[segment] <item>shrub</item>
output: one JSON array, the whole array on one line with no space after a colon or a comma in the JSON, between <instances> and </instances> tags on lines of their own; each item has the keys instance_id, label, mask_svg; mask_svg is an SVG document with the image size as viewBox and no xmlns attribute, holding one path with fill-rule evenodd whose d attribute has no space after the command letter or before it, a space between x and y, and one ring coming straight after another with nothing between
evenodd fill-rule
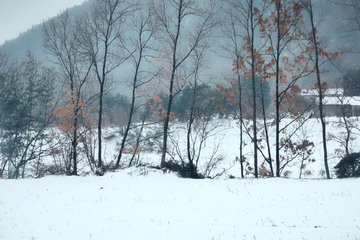
<instances>
[{"instance_id":1,"label":"shrub","mask_svg":"<svg viewBox=\"0 0 360 240\"><path fill-rule=\"evenodd\" d=\"M194 164L190 163L184 163L180 164L174 161L169 161L165 163L165 168L169 169L171 171L177 172L181 178L190 178L199 179L204 178L204 176L197 172L197 170Z\"/></svg>"},{"instance_id":2,"label":"shrub","mask_svg":"<svg viewBox=\"0 0 360 240\"><path fill-rule=\"evenodd\" d=\"M288 170L284 172L283 175L284 178L289 178L292 172Z\"/></svg>"},{"instance_id":3,"label":"shrub","mask_svg":"<svg viewBox=\"0 0 360 240\"><path fill-rule=\"evenodd\" d=\"M270 170L267 169L265 165L265 161L263 162L262 163L259 168L259 176L262 178L266 178L273 177L273 175Z\"/></svg>"},{"instance_id":4,"label":"shrub","mask_svg":"<svg viewBox=\"0 0 360 240\"><path fill-rule=\"evenodd\" d=\"M341 160L334 168L335 168L335 173L338 178L358 177L360 177L360 153L351 153L353 154L349 154L343 158Z\"/></svg>"}]
</instances>

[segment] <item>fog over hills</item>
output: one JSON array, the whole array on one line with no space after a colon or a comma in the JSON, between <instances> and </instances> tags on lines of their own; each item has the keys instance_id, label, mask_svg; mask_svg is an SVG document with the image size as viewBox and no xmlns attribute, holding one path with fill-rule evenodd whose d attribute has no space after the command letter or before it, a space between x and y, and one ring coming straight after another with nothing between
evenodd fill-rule
<instances>
[{"instance_id":1,"label":"fog over hills","mask_svg":"<svg viewBox=\"0 0 360 240\"><path fill-rule=\"evenodd\" d=\"M30 29L25 32L21 33L17 38L7 41L0 47L4 47L8 51L12 53L17 56L22 55L28 50L32 51L35 55L37 57L42 59L46 59L46 54L44 53L44 49L42 45L43 39L42 23L39 23ZM84 11L85 11L89 8L92 1L94 0L89 0L78 6L73 7L68 9L69 15L73 17L79 15Z\"/></svg>"},{"instance_id":2,"label":"fog over hills","mask_svg":"<svg viewBox=\"0 0 360 240\"><path fill-rule=\"evenodd\" d=\"M327 50L332 52L339 51L343 51L344 46L345 46L359 42L359 37L357 33L350 36L341 29L344 23L344 19L349 12L349 9L344 8L332 3L327 0L317 0L313 1L316 14L317 12L316 21L321 21L318 26L320 38L320 41L325 45ZM16 56L22 56L28 50L32 51L37 58L44 62L48 61L50 56L46 54L42 45L43 41L43 35L42 24L38 24L29 30L21 34L18 38L5 42L0 48L4 48L9 52ZM216 76L217 74L220 79L222 74L227 74L231 73L231 61L225 60L215 54L216 53L219 54L219 49L214 49L214 53L211 54L210 67ZM342 69L353 68L359 65L360 54L350 53L349 52L336 61ZM326 80L331 87L335 87L340 79L341 81L341 73L329 63L326 63L326 68L330 70L328 74L323 75ZM73 7L68 10L71 17L77 16L86 11L95 0L90 0L83 3L82 5ZM311 75L308 79L302 79L299 83L300 87L309 88L313 86L314 81ZM123 77L128 65L124 64L122 69L116 71L113 79L119 79L121 74ZM125 93L124 89L119 87L119 90Z\"/></svg>"},{"instance_id":3,"label":"fog over hills","mask_svg":"<svg viewBox=\"0 0 360 240\"><path fill-rule=\"evenodd\" d=\"M46 64L46 63L53 64L49 62L52 58L52 56L46 53L45 49L43 46L43 28L42 23L38 23L40 24L34 26L26 32L22 33L16 38L6 42L2 45L0 47L13 54L13 56L20 57L24 55L29 50L34 53L35 57ZM69 8L68 11L70 17L73 18L82 14L82 13L87 11L95 0L88 0L80 5ZM123 94L127 94L128 90L123 84L119 84L115 89ZM123 75L124 71L119 70L115 70L113 78L115 79L120 78L116 75ZM48 20L43 23L46 23L50 20Z\"/></svg>"}]
</instances>

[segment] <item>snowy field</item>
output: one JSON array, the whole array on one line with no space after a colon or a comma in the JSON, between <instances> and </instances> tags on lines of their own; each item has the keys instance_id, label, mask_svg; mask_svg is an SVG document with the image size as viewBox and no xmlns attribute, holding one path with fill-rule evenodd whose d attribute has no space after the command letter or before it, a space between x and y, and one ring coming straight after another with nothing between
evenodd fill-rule
<instances>
[{"instance_id":1,"label":"snowy field","mask_svg":"<svg viewBox=\"0 0 360 240\"><path fill-rule=\"evenodd\" d=\"M239 153L239 132L235 121L221 121L215 122L218 131L206 140L199 164L199 172L203 172L208 159L216 145L219 144L219 152L225 159L211 175L228 168L228 172L217 179L206 179L196 180L179 178L173 173L165 172L147 167L134 167L107 173L102 177L95 176L84 167L80 167L79 176L47 176L37 179L32 177L16 180L0 178L0 240L62 240L66 239L123 240L177 240L278 239L284 240L309 239L360 239L360 179L335 179L333 168L340 159L335 153L335 149L341 149L339 142L329 139L328 143L331 180L324 179L321 133L318 120L310 119L298 133L292 137L293 142L299 139L307 139L314 142L315 148L311 156L316 162L305 162L302 179L298 179L302 159L295 158L286 168L287 178L256 179L250 174L244 179L240 179L240 165L235 160ZM159 164L160 155L155 147L152 151L142 152L138 163L155 165ZM104 142L104 156L108 164L116 155L116 145L119 137ZM179 135L178 148L184 152L183 129L175 124L172 128L176 130L173 136ZM335 124L328 123L328 132L341 137L345 132ZM245 138L244 154L251 164L252 150L251 141ZM360 142L356 138L351 146L352 151L359 149ZM273 129L270 129L271 138L274 138ZM130 156L124 156L125 165ZM87 165L83 159L79 164ZM236 178L230 179L230 175Z\"/></svg>"},{"instance_id":2,"label":"snowy field","mask_svg":"<svg viewBox=\"0 0 360 240\"><path fill-rule=\"evenodd\" d=\"M213 130L209 131L207 139L203 142L198 168L199 172L203 174L209 161L218 145L216 156L223 157L224 161L221 161L213 170L209 176L214 176L226 169L226 173L222 177L227 177L231 175L240 179L240 164L236 160L239 156L239 145L240 147L238 120L230 120L216 119L209 124L208 128ZM281 161L281 166L287 165L281 172L281 177L294 178L299 178L300 170L302 174L301 178L326 178L325 173L323 157L322 132L320 120L313 118L307 121L300 127L301 123L294 123L287 128L287 132L280 135L280 138L291 135L291 140L294 143L304 140L310 141L314 143L314 147L311 154L306 158L315 160L302 162L302 155L300 154L293 158L292 151L284 152L284 148L280 149L280 154L285 157ZM327 131L328 139L327 143L328 155L328 161L331 177L336 178L334 171L334 167L345 153L343 143L346 136L345 128L339 122L339 118L330 116L327 120ZM186 125L182 123L174 123L171 127L173 141L169 141L168 148L170 152L181 152L186 160ZM141 153L139 163L144 164L159 165L161 157L159 147L154 147L152 151L146 151ZM249 164L253 167L253 145L248 135L243 133L243 154ZM116 151L116 143L119 137L105 143L104 155L107 162L114 159ZM360 133L358 129L353 129L349 146L350 152L360 152ZM269 124L270 151L273 159L273 166L275 169L275 125ZM265 156L268 157L268 153L263 135L262 121L259 121L259 128L258 137L263 139L259 144L263 146L262 150ZM359 118L349 118L348 121L357 126L360 122ZM264 161L263 155L258 152L258 165L260 166ZM280 127L287 125L293 119L283 119ZM127 163L131 156L124 155L122 162ZM178 151L174 146L174 140L178 145ZM263 165L269 170L268 162ZM298 129L296 133L292 135L293 129ZM178 161L179 154L173 154ZM287 159L293 159L288 163L286 164ZM251 173L245 177L253 177ZM114 131L108 130L109 135ZM197 150L200 145L196 145ZM194 139L199 136L193 136Z\"/></svg>"},{"instance_id":3,"label":"snowy field","mask_svg":"<svg viewBox=\"0 0 360 240\"><path fill-rule=\"evenodd\" d=\"M255 179L201 180L181 179L172 174L146 168L131 168L117 172L108 173L102 177L91 176L83 177L49 176L38 179L8 180L0 179L0 239L13 240L23 239L30 240L41 240L88 239L161 240L264 239L325 239L360 239L360 179L327 180L305 179Z\"/></svg>"}]
</instances>

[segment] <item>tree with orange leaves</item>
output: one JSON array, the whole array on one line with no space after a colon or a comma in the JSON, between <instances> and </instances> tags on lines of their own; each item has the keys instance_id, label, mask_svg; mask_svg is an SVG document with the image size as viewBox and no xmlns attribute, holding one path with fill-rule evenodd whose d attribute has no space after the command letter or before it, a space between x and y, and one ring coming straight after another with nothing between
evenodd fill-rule
<instances>
[{"instance_id":1,"label":"tree with orange leaves","mask_svg":"<svg viewBox=\"0 0 360 240\"><path fill-rule=\"evenodd\" d=\"M226 2L229 15L231 15L239 28L235 33L242 42L241 47L241 51L236 52L236 57L233 61L234 71L239 78L240 70L246 79L250 79L252 84L252 130L253 132L251 137L252 139L254 150L254 174L257 179L258 175L258 142L257 113L258 105L256 96L257 96L256 88L257 84L256 78L261 75L263 76L265 65L265 61L262 55L262 51L266 44L261 37L263 36L262 29L262 23L264 20L264 15L269 6L270 1L266 0L259 4L254 0L248 0L244 1L236 0L227 0ZM260 78L261 82L265 78Z\"/></svg>"},{"instance_id":2,"label":"tree with orange leaves","mask_svg":"<svg viewBox=\"0 0 360 240\"><path fill-rule=\"evenodd\" d=\"M233 71L239 80L241 73L247 78L252 79L254 84L256 76L260 78L259 85L263 86L269 83L273 78L275 81L275 109L276 113L274 122L276 126L276 176L280 176L280 151L284 146L280 141L280 135L289 125L280 129L280 122L282 118L290 115L294 118L293 121L298 121L304 114L303 108L298 105L300 89L296 84L298 80L312 73L309 64L310 60L306 58L306 49L301 52L290 52L288 48L298 49L298 42L302 36L299 27L303 22L303 17L301 13L302 8L299 1L275 0L261 2L251 1L242 4L235 0L227 0L229 6L227 12L229 19L227 29L231 34L231 42L236 48L236 55L233 55ZM257 99L253 97L253 135L252 139L254 143L254 168L256 174L257 166L256 168L257 156L256 150L257 148L269 164L272 172L272 160L270 148L268 129L265 116L264 107L262 111L264 123L264 130L263 134L267 142L268 154L267 158L258 147L255 147L257 144L256 109L262 109L258 106ZM242 52L236 45L237 38L244 41ZM268 10L269 14L265 14L264 9ZM255 86L252 91L255 93ZM229 47L224 49L229 51ZM287 142L283 138L282 142ZM235 24L238 20L238 26ZM242 16L243 20L239 20ZM241 31L245 33L241 35Z\"/></svg>"},{"instance_id":3,"label":"tree with orange leaves","mask_svg":"<svg viewBox=\"0 0 360 240\"><path fill-rule=\"evenodd\" d=\"M72 21L69 16L68 11L65 11L64 13L46 23L43 24L43 29L44 35L43 44L47 53L53 55L56 59L52 62L60 67L64 81L62 86L64 87L63 106L56 109L55 113L59 118L62 123L58 125L60 129L67 133L71 142L71 156L69 156L73 163L73 167L71 174L77 175L77 163L79 135L79 120L83 106L83 101L82 99L85 86L89 80L92 63L88 63L82 59L80 52L79 53L80 44L78 40L81 30L80 26Z\"/></svg>"},{"instance_id":4,"label":"tree with orange leaves","mask_svg":"<svg viewBox=\"0 0 360 240\"><path fill-rule=\"evenodd\" d=\"M268 77L275 77L275 121L276 129L275 146L276 176L280 178L280 150L283 144L280 143L280 134L285 129L280 129L280 123L286 108L291 105L292 101L290 99L294 99L299 94L289 94L299 88L295 85L299 79L309 74L308 68L309 60L304 59L304 53L300 53L290 59L289 56L290 52L286 49L290 47L296 47L297 42L301 36L298 26L302 24L303 17L301 13L302 8L299 1L277 0L271 0L272 6L272 10L269 17L262 21L263 36L268 38L269 45L265 53L270 57L269 65L269 69L275 69L268 73ZM296 116L301 116L296 113ZM293 110L291 114L295 113Z\"/></svg>"}]
</instances>

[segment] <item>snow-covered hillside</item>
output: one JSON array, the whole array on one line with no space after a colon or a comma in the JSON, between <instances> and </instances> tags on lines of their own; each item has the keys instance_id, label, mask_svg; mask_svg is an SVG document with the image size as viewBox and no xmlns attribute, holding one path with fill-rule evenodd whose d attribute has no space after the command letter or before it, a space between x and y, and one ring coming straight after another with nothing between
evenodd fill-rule
<instances>
[{"instance_id":1,"label":"snow-covered hillside","mask_svg":"<svg viewBox=\"0 0 360 240\"><path fill-rule=\"evenodd\" d=\"M328 180L308 179L304 180L279 178L265 179L253 179L201 180L181 179L169 173L143 167L110 172L103 177L93 176L82 177L70 176L48 176L40 179L0 180L0 239L13 240L52 240L77 239L110 240L114 239L135 240L174 240L253 239L262 240L280 239L285 240L308 239L360 239L360 210L358 206L360 199L360 179L336 179Z\"/></svg>"},{"instance_id":2,"label":"snow-covered hillside","mask_svg":"<svg viewBox=\"0 0 360 240\"><path fill-rule=\"evenodd\" d=\"M227 170L223 177L227 177L231 175L235 177L240 177L240 163L235 159L239 158L239 145L240 147L238 120L214 119L207 128L212 130L208 132L208 137L203 143L199 163L199 172L204 174L210 158L215 154L215 156L222 159L209 175L212 176ZM311 118L305 122L303 126L299 127L301 123L294 123L288 128L286 133L281 133L280 138L291 135L292 143L305 140L315 143L311 155L303 162L302 173L302 178L325 178L325 172L323 158L322 134L319 119ZM341 143L346 136L346 131L339 123L339 118L330 116L327 120L327 131L328 139L327 143L328 153L328 159L331 177L335 179L334 167L341 159L345 154L344 146ZM168 145L170 153L171 151L175 159L179 160L179 151L186 161L186 124L177 122L171 126L171 140ZM139 163L154 165L159 165L161 157L160 153L160 149L155 143L149 151L148 146L143 146L144 151L140 153ZM286 165L281 173L281 177L295 178L299 178L302 162L302 156L298 155ZM249 136L244 133L244 141L243 154L250 166L253 166L253 145ZM106 146L104 151L105 159L109 162L113 160L116 153L116 143L121 138L119 137L106 142ZM358 141L358 130L353 129L349 148L351 152L360 152L360 141ZM275 125L269 125L270 150L274 162L275 157ZM283 147L279 152L284 158L281 163L281 166L285 165L287 159L293 158L292 152L288 149L287 153ZM264 146L262 150L267 157L267 151L265 140L258 144ZM264 161L264 157L258 152L259 167ZM281 127L286 125L293 119L284 119L281 123ZM122 162L127 163L131 156L126 154ZM259 138L263 138L261 126L261 121L259 121L260 128L259 133ZM356 124L359 120L354 117L348 120ZM297 128L298 130L292 136L292 131ZM107 134L112 134L113 130L109 129ZM268 165L265 161L264 166L269 169ZM251 172L246 177L252 177ZM272 166L275 168L275 161ZM149 134L150 129L148 129L147 134Z\"/></svg>"}]
</instances>

